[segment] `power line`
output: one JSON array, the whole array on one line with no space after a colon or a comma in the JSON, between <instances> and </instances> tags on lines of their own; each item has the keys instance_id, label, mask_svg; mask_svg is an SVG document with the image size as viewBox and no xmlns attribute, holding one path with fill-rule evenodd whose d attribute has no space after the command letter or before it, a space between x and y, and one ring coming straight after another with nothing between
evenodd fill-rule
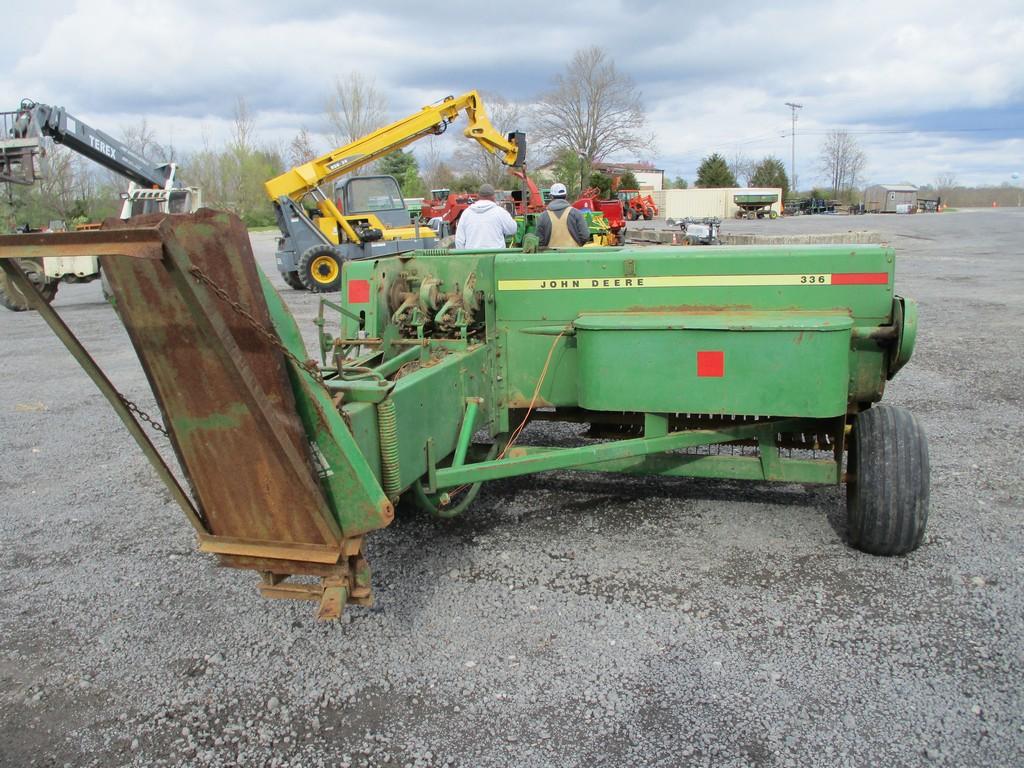
<instances>
[{"instance_id":1,"label":"power line","mask_svg":"<svg viewBox=\"0 0 1024 768\"><path fill-rule=\"evenodd\" d=\"M992 127L984 128L977 127L973 128L932 128L910 129L873 129L853 130L840 127L826 128L810 129L801 131L801 135L825 135L833 131L842 131L851 135L876 135L899 134L934 133L994 132L998 131L1013 132L1011 128L996 128Z\"/></svg>"}]
</instances>

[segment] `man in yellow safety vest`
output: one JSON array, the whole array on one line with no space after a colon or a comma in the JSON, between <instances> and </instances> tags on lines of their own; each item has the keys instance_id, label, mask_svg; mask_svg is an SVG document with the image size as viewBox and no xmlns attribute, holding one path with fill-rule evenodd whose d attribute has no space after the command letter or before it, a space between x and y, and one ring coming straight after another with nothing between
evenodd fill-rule
<instances>
[{"instance_id":1,"label":"man in yellow safety vest","mask_svg":"<svg viewBox=\"0 0 1024 768\"><path fill-rule=\"evenodd\" d=\"M566 186L561 183L554 183L550 189L551 200L545 212L538 216L536 232L540 248L573 248L580 247L590 240L590 232L584 215L577 209L571 206L566 200L567 192Z\"/></svg>"}]
</instances>

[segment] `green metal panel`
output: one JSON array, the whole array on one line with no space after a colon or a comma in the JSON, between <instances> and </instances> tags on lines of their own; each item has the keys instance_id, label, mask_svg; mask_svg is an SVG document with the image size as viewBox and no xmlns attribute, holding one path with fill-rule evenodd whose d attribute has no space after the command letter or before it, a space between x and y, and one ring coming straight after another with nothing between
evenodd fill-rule
<instances>
[{"instance_id":1,"label":"green metal panel","mask_svg":"<svg viewBox=\"0 0 1024 768\"><path fill-rule=\"evenodd\" d=\"M361 454L365 457L368 464L375 477L379 480L381 476L380 459L380 448L376 409L372 403L361 402L343 404L342 409L343 420L349 428Z\"/></svg>"},{"instance_id":2,"label":"green metal panel","mask_svg":"<svg viewBox=\"0 0 1024 768\"><path fill-rule=\"evenodd\" d=\"M520 405L532 393L553 341L532 332L539 326L568 326L584 313L631 312L752 312L769 310L840 313L852 318L855 326L873 329L891 322L894 259L892 250L881 246L813 246L669 249L628 249L528 254L500 254L495 257L495 313L506 357L502 361L508 373L505 384L509 404ZM884 385L885 354L875 341L864 341L855 349L847 345L848 361L837 369L820 375L838 374L856 401L878 400ZM540 402L560 406L577 405L576 382L580 377L577 340L563 337L556 342L551 364L541 392ZM652 360L631 353L622 358L618 375L641 376ZM834 403L834 393L825 399Z\"/></svg>"},{"instance_id":3,"label":"green metal panel","mask_svg":"<svg viewBox=\"0 0 1024 768\"><path fill-rule=\"evenodd\" d=\"M899 331L896 348L890 356L887 378L891 378L909 361L916 343L918 310L916 301L897 296L894 302L894 313Z\"/></svg>"},{"instance_id":4,"label":"green metal panel","mask_svg":"<svg viewBox=\"0 0 1024 768\"><path fill-rule=\"evenodd\" d=\"M378 335L383 319L378 316L382 304L386 312L386 302L380 302L380 292L384 290L386 283L382 280L378 270L378 260L354 260L343 263L341 293L341 304L348 309L349 314L343 314L341 318L341 335L346 338L357 338L362 327L367 329L370 336ZM351 289L351 283L357 279L371 283L372 288L367 302L354 302L350 300L354 293ZM397 258L386 260L397 263Z\"/></svg>"},{"instance_id":5,"label":"green metal panel","mask_svg":"<svg viewBox=\"0 0 1024 768\"><path fill-rule=\"evenodd\" d=\"M370 284L367 301L348 302L349 314L362 315L366 335L378 338L388 325L392 307L387 306L396 279L436 278L444 288L461 283L472 271L485 302L487 340L494 342L498 373L493 382L498 408L489 414L491 432L502 428L502 407L528 406L549 351L552 359L538 398L539 405L577 406L580 374L577 340L569 336L557 340L536 331L538 327L567 328L582 313L665 310L683 312L707 310L741 312L772 310L846 313L858 327L871 328L891 321L893 269L893 251L879 246L796 246L783 248L746 247L703 249L583 249L553 253L525 254L501 250L480 254L451 253L441 250L418 251L404 256L345 264L342 299L350 295L349 284L356 279ZM851 400L864 401L878 400L884 387L886 355L878 343L864 339L848 349L848 363L832 372L844 376ZM341 335L354 338L361 323L346 317ZM876 280L859 284L832 283L850 277ZM836 400L832 391L824 398L831 404Z\"/></svg>"},{"instance_id":6,"label":"green metal panel","mask_svg":"<svg viewBox=\"0 0 1024 768\"><path fill-rule=\"evenodd\" d=\"M748 246L675 249L623 249L501 254L494 259L499 320L570 320L585 312L626 311L675 311L760 309L845 310L859 321L872 326L889 321L891 314L893 275L893 250L877 245L812 245L775 247ZM822 279L834 274L876 274L885 273L883 284L840 285ZM665 279L679 277L679 284L665 284Z\"/></svg>"},{"instance_id":7,"label":"green metal panel","mask_svg":"<svg viewBox=\"0 0 1024 768\"><path fill-rule=\"evenodd\" d=\"M289 372L297 410L304 425L313 455L314 464L331 508L345 536L350 537L386 526L393 518L393 509L380 488L377 475L366 459L327 392L305 372L297 370L294 363L289 362ZM274 327L283 344L300 359L307 359L306 351L298 326L274 288L260 270L262 289Z\"/></svg>"},{"instance_id":8,"label":"green metal panel","mask_svg":"<svg viewBox=\"0 0 1024 768\"><path fill-rule=\"evenodd\" d=\"M766 205L776 203L779 198L779 194L738 194L734 196L734 202L739 205L742 204L758 204Z\"/></svg>"},{"instance_id":9,"label":"green metal panel","mask_svg":"<svg viewBox=\"0 0 1024 768\"><path fill-rule=\"evenodd\" d=\"M531 333L537 323L519 323L501 324L506 375L504 381L502 402L510 408L526 408L529 404L550 351L551 360L537 399L537 406L572 406L578 403L577 381L579 376L576 349L577 340L571 336L561 337ZM564 327L569 328L568 322Z\"/></svg>"},{"instance_id":10,"label":"green metal panel","mask_svg":"<svg viewBox=\"0 0 1024 768\"><path fill-rule=\"evenodd\" d=\"M844 414L847 407L847 365L852 319L839 314L823 315L789 312L751 312L743 313L647 313L583 315L577 322L579 405L590 410L826 417Z\"/></svg>"},{"instance_id":11,"label":"green metal panel","mask_svg":"<svg viewBox=\"0 0 1024 768\"><path fill-rule=\"evenodd\" d=\"M394 402L399 426L398 437L400 486L404 489L427 473L426 450L427 439L432 440L435 454L439 459L451 455L455 449L468 397L481 397L485 400L480 407L479 424L488 421L487 412L493 403L489 390L491 375L489 368L490 350L482 344L469 351L449 354L437 363L417 370L398 381L391 396Z\"/></svg>"}]
</instances>

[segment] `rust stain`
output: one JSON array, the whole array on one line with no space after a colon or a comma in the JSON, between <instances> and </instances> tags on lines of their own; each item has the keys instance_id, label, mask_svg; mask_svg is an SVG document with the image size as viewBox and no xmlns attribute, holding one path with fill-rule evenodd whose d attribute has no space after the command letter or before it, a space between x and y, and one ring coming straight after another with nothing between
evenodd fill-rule
<instances>
[{"instance_id":1,"label":"rust stain","mask_svg":"<svg viewBox=\"0 0 1024 768\"><path fill-rule=\"evenodd\" d=\"M118 298L118 308L169 427L176 455L215 535L248 540L308 544L333 544L318 525L316 516L323 501L315 497L319 486L301 481L294 466L282 460L278 440L244 398L235 376L216 351L220 341L205 336L163 262L107 257L103 265ZM184 275L192 264L200 268L250 312L263 327L272 326L244 226L236 218L207 211L192 217L142 217L131 222L108 222L98 234L130 226L156 224L165 245L166 260ZM254 395L263 399L284 440L309 464L309 447L296 408L283 356L228 306L196 285L196 294L208 315L224 323L251 375ZM301 468L315 478L312 466ZM229 416L233 428L222 428Z\"/></svg>"}]
</instances>

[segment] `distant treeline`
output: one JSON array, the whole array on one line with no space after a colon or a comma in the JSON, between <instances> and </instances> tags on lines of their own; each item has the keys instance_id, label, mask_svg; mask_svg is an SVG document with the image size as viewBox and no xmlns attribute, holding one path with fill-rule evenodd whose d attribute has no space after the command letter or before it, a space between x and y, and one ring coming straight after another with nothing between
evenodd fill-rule
<instances>
[{"instance_id":1,"label":"distant treeline","mask_svg":"<svg viewBox=\"0 0 1024 768\"><path fill-rule=\"evenodd\" d=\"M1024 189L1007 184L997 187L966 187L960 186L940 189L930 186L919 187L918 194L919 198L931 199L940 198L944 204L953 207L991 207L994 201L998 207L1018 207L1024 203Z\"/></svg>"}]
</instances>

